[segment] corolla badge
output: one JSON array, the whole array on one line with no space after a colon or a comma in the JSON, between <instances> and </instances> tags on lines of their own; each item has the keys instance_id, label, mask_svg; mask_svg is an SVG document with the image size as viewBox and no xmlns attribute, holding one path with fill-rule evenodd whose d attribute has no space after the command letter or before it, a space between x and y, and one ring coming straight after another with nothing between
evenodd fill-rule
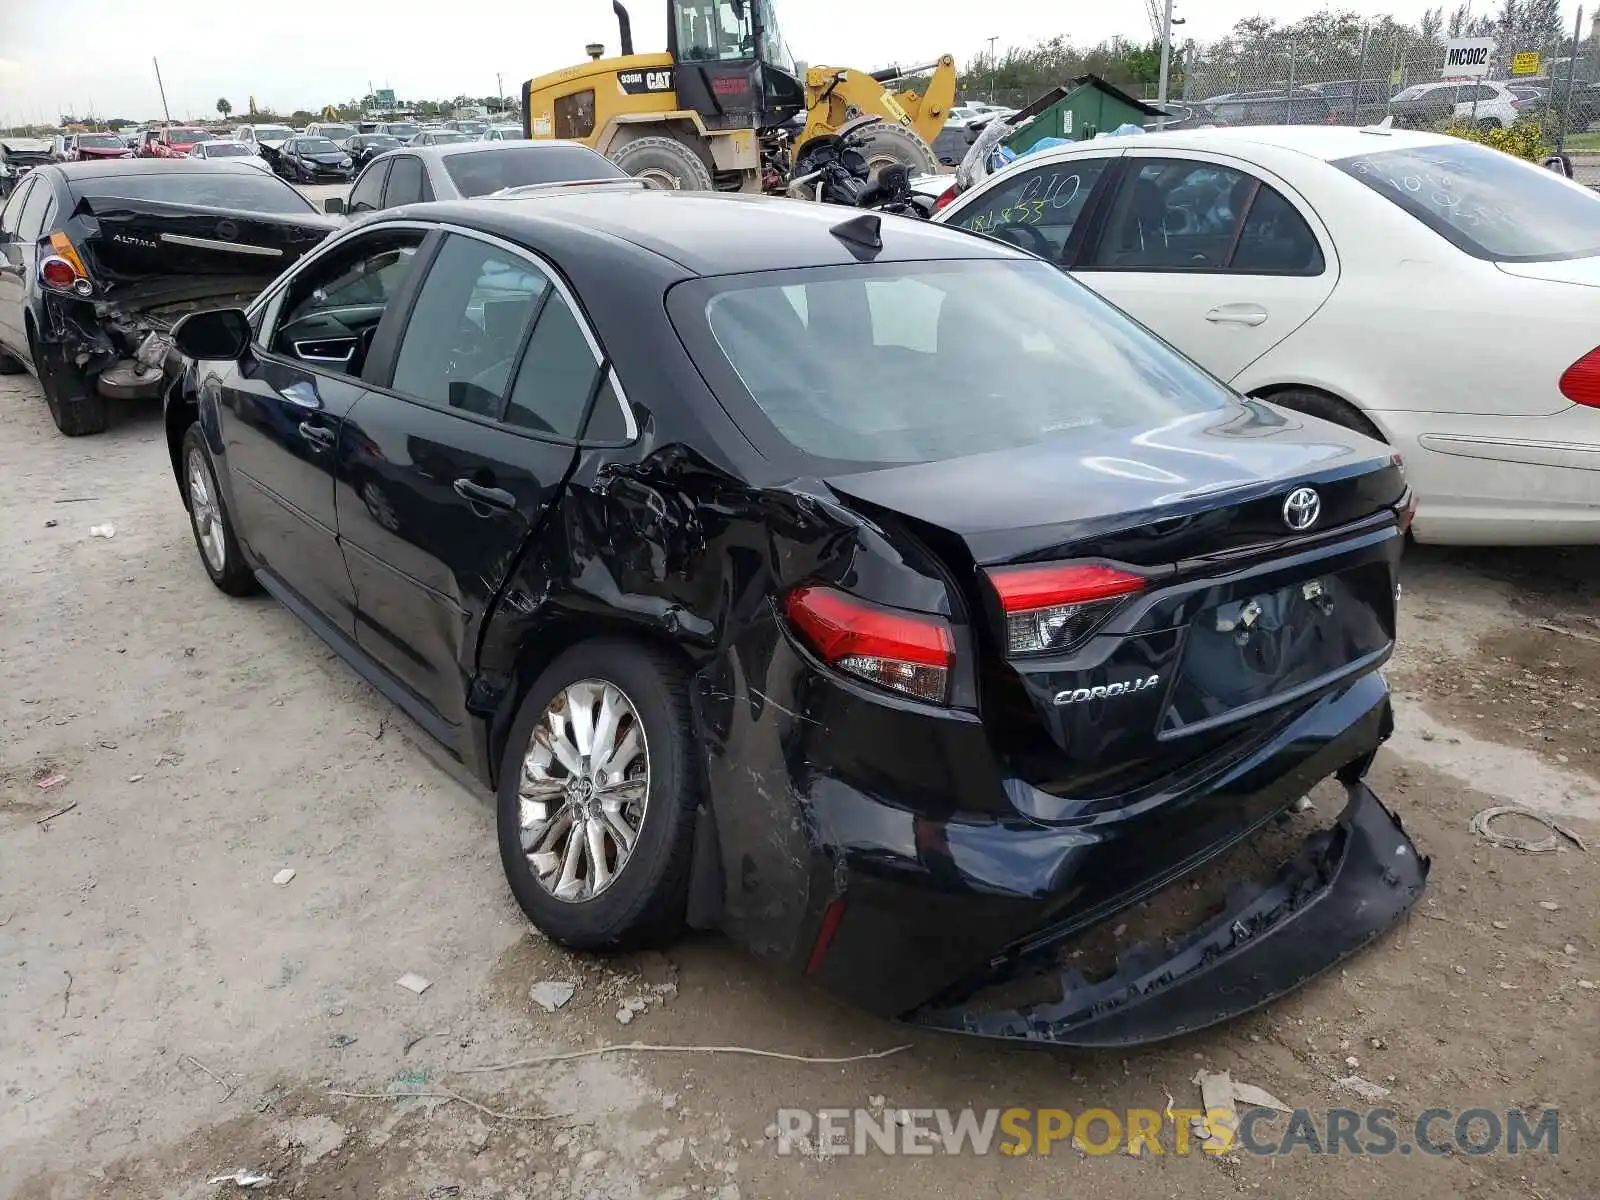
<instances>
[{"instance_id":1,"label":"corolla badge","mask_svg":"<svg viewBox=\"0 0 1600 1200\"><path fill-rule=\"evenodd\" d=\"M1282 511L1282 515L1285 525L1293 532L1303 532L1312 528L1320 518L1322 505L1320 497L1314 489L1307 487L1294 489L1285 499Z\"/></svg>"},{"instance_id":2,"label":"corolla badge","mask_svg":"<svg viewBox=\"0 0 1600 1200\"><path fill-rule=\"evenodd\" d=\"M1077 704L1095 700L1123 697L1155 688L1160 683L1160 674L1154 674L1146 677L1100 686L1059 691L1054 698L1054 703L1059 706Z\"/></svg>"}]
</instances>

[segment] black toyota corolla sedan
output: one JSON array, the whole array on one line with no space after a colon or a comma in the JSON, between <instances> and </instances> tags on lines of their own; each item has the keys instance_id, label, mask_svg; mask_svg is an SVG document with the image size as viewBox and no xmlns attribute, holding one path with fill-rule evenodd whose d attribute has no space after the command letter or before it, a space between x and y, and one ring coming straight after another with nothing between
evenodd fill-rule
<instances>
[{"instance_id":1,"label":"black toyota corolla sedan","mask_svg":"<svg viewBox=\"0 0 1600 1200\"><path fill-rule=\"evenodd\" d=\"M604 186L390 210L347 228L282 276L248 308L190 315L174 335L194 364L166 411L171 458L206 572L227 593L266 588L497 794L500 851L512 892L538 927L568 947L602 950L661 943L689 927L721 927L761 956L877 1012L967 1033L1092 1046L1146 1042L1225 1019L1279 996L1373 940L1422 894L1428 864L1362 779L1393 723L1382 667L1394 645L1397 565L1411 504L1399 459L1351 431L1237 396L1082 286L1026 253L936 226L813 204ZM1068 949L1106 937L1124 910L1188 886L1209 869L1230 883L1200 919L1062 977L1060 997L1012 1010L990 1003L995 982L1055 970ZM1309 787L1335 776L1347 791L1345 810L1259 879L1227 851L1285 828Z\"/></svg>"}]
</instances>

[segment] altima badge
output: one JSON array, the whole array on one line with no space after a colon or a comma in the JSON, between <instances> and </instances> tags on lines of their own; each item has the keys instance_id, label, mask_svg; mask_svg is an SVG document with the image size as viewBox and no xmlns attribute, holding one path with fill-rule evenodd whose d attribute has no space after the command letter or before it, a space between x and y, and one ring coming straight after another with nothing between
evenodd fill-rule
<instances>
[{"instance_id":1,"label":"altima badge","mask_svg":"<svg viewBox=\"0 0 1600 1200\"><path fill-rule=\"evenodd\" d=\"M1303 487L1294 490L1287 497L1283 506L1282 514L1285 525L1293 532L1303 532L1312 528L1319 519L1321 511L1321 502L1319 494L1313 488Z\"/></svg>"},{"instance_id":2,"label":"altima badge","mask_svg":"<svg viewBox=\"0 0 1600 1200\"><path fill-rule=\"evenodd\" d=\"M1059 706L1082 703L1087 701L1121 697L1148 690L1157 686L1160 680L1159 674L1138 679L1101 686L1059 691L1054 698L1054 703Z\"/></svg>"}]
</instances>

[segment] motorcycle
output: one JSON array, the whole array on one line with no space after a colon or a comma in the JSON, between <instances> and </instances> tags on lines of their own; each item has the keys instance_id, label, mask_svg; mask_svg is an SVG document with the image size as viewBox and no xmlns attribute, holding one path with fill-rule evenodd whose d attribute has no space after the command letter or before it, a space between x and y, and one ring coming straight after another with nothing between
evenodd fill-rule
<instances>
[{"instance_id":1,"label":"motorcycle","mask_svg":"<svg viewBox=\"0 0 1600 1200\"><path fill-rule=\"evenodd\" d=\"M863 151L866 141L863 131L884 119L878 115L860 117L842 126L838 132L811 139L796 161L787 190L790 195L843 206L870 209L889 214L925 218L932 215L932 201L911 191L909 169L900 163L881 167L875 180ZM815 188L808 196L806 189Z\"/></svg>"}]
</instances>

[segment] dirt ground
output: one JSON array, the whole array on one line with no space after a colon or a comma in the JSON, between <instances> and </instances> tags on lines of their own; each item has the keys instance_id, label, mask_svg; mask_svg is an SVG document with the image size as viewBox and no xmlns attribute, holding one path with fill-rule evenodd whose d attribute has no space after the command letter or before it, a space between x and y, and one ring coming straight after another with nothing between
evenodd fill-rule
<instances>
[{"instance_id":1,"label":"dirt ground","mask_svg":"<svg viewBox=\"0 0 1600 1200\"><path fill-rule=\"evenodd\" d=\"M1264 1012L1184 1041L1126 1054L1033 1050L906 1031L772 977L718 937L699 937L666 954L603 964L563 954L528 929L501 880L490 806L438 766L419 733L271 600L229 601L205 580L168 466L156 412L129 408L104 436L68 441L55 433L31 377L0 378L0 915L0 1196L40 1200L293 1196L316 1200L485 1200L503 1197L1097 1197L1378 1195L1567 1198L1600 1196L1600 654L1600 553L1413 552L1407 563L1401 650L1392 668L1400 729L1372 779L1434 862L1429 895L1410 919L1348 965ZM1063 1142L1048 1156L821 1157L767 1136L779 1107L1198 1107L1197 1068L1220 1069L1313 1112L1361 1103L1333 1082L1352 1073L1388 1089L1402 1126L1426 1108L1559 1108L1559 1153L1422 1156L1087 1155ZM1478 809L1515 801L1556 815L1590 846L1536 855L1490 845L1467 828ZM664 1045L737 1044L812 1057L909 1050L836 1066L706 1053L617 1053L479 1074L467 1069L635 1040ZM549 1015L528 1001L531 983L573 981L574 1001ZM243 1167L273 1176L261 1191L207 1181ZM410 971L433 981L420 996L395 983ZM1336 802L1321 798L1300 821L1331 819ZM432 1094L402 1101L371 1097L394 1089ZM636 998L643 1010L624 1027L616 1013Z\"/></svg>"}]
</instances>

